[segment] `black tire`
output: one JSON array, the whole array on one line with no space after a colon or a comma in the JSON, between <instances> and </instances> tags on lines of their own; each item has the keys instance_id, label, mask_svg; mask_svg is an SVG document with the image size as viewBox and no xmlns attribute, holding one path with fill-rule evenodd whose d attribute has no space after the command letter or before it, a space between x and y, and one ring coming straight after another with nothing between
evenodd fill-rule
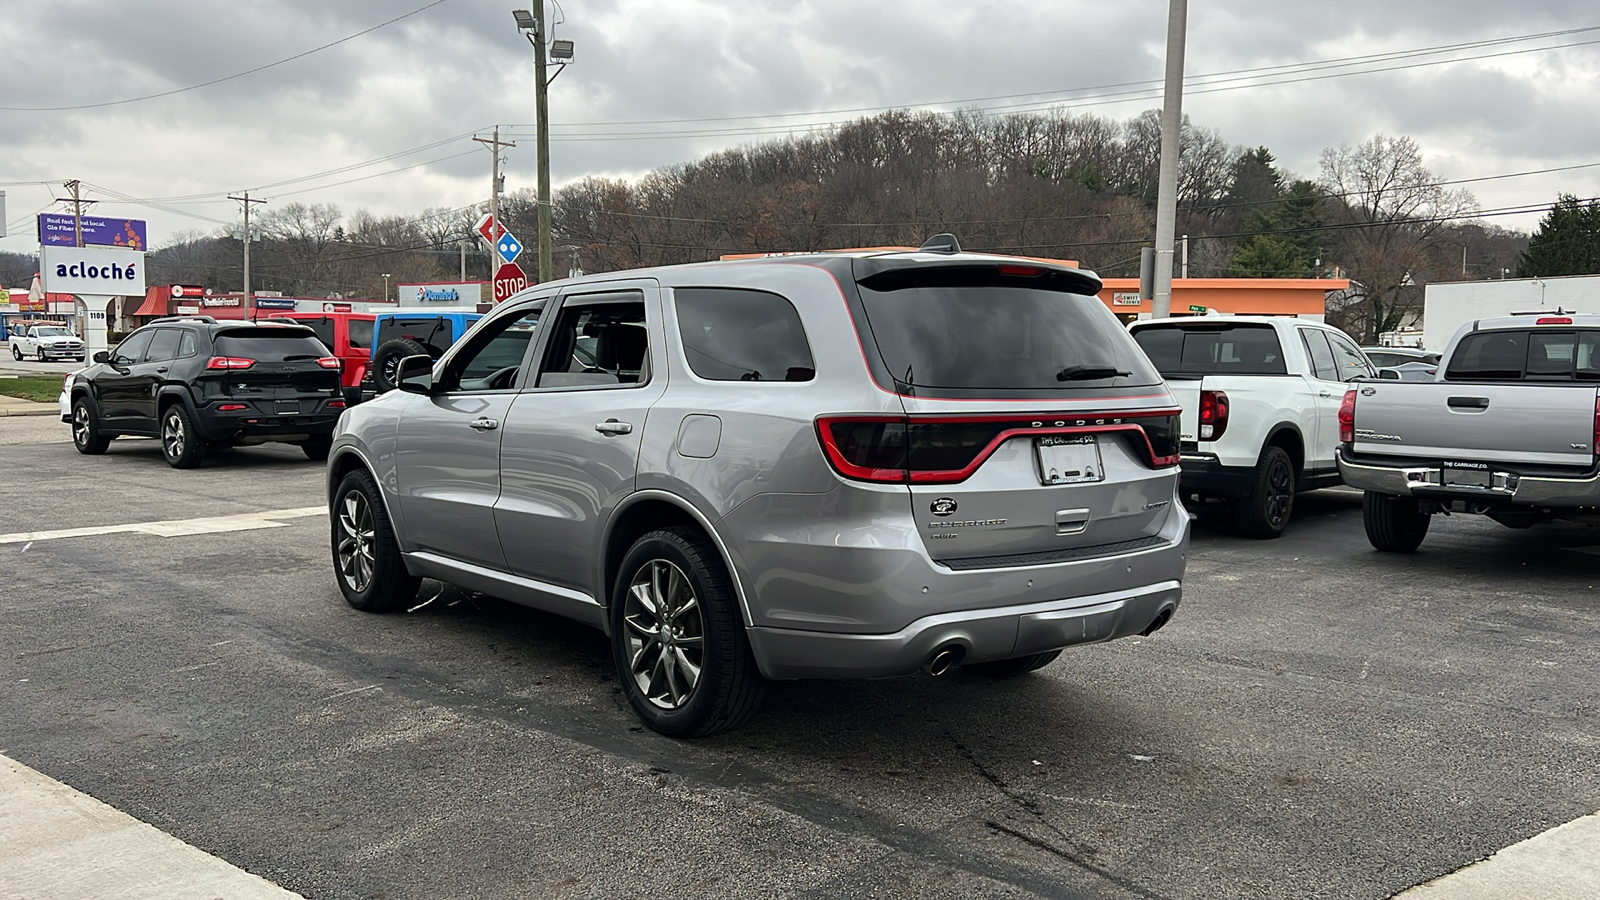
<instances>
[{"instance_id":1,"label":"black tire","mask_svg":"<svg viewBox=\"0 0 1600 900\"><path fill-rule=\"evenodd\" d=\"M406 571L393 529L376 482L365 469L357 469L343 478L334 493L330 508L331 548L337 584L346 601L355 609L373 613L405 610L415 601L422 580Z\"/></svg>"},{"instance_id":2,"label":"black tire","mask_svg":"<svg viewBox=\"0 0 1600 900\"><path fill-rule=\"evenodd\" d=\"M74 445L79 452L86 455L99 455L105 453L112 438L101 433L96 410L86 395L81 395L74 399L72 406L72 429Z\"/></svg>"},{"instance_id":3,"label":"black tire","mask_svg":"<svg viewBox=\"0 0 1600 900\"><path fill-rule=\"evenodd\" d=\"M648 727L667 736L685 738L706 736L739 726L757 710L766 687L749 648L735 590L724 564L713 545L697 531L681 526L652 531L635 542L618 569L609 611L613 652L619 680L632 707ZM637 583L665 614L646 607L632 587ZM660 626L664 618L672 627L664 632Z\"/></svg>"},{"instance_id":4,"label":"black tire","mask_svg":"<svg viewBox=\"0 0 1600 900\"><path fill-rule=\"evenodd\" d=\"M325 461L328 457L332 441L331 435L316 435L300 444L302 451L309 460L318 461Z\"/></svg>"},{"instance_id":5,"label":"black tire","mask_svg":"<svg viewBox=\"0 0 1600 900\"><path fill-rule=\"evenodd\" d=\"M1431 516L1419 510L1419 500L1367 491L1363 496L1363 522L1368 539L1374 548L1382 552L1413 553L1424 540L1429 527Z\"/></svg>"},{"instance_id":6,"label":"black tire","mask_svg":"<svg viewBox=\"0 0 1600 900\"><path fill-rule=\"evenodd\" d=\"M1283 534L1291 519L1296 489L1296 474L1293 463L1286 451L1276 446L1269 446L1264 450L1257 468L1256 483L1249 496L1233 499L1232 510L1236 529L1245 536L1256 539L1276 539Z\"/></svg>"},{"instance_id":7,"label":"black tire","mask_svg":"<svg viewBox=\"0 0 1600 900\"><path fill-rule=\"evenodd\" d=\"M961 669L963 673L977 676L1002 678L1019 676L1044 667L1060 656L1062 649L1050 651L1003 660L962 665Z\"/></svg>"},{"instance_id":8,"label":"black tire","mask_svg":"<svg viewBox=\"0 0 1600 900\"><path fill-rule=\"evenodd\" d=\"M24 358L18 347L13 341L11 344L11 351L15 360L20 361Z\"/></svg>"},{"instance_id":9,"label":"black tire","mask_svg":"<svg viewBox=\"0 0 1600 900\"><path fill-rule=\"evenodd\" d=\"M199 467L203 462L207 447L182 401L171 404L163 410L160 419L160 440L164 458L173 468L186 469Z\"/></svg>"},{"instance_id":10,"label":"black tire","mask_svg":"<svg viewBox=\"0 0 1600 900\"><path fill-rule=\"evenodd\" d=\"M362 390L360 386L342 387L342 394L347 408L359 404L362 400Z\"/></svg>"},{"instance_id":11,"label":"black tire","mask_svg":"<svg viewBox=\"0 0 1600 900\"><path fill-rule=\"evenodd\" d=\"M399 386L396 378L399 362L406 357L416 355L431 355L427 347L419 342L405 338L401 338L388 341L378 347L373 358L372 377L379 393L395 390Z\"/></svg>"},{"instance_id":12,"label":"black tire","mask_svg":"<svg viewBox=\"0 0 1600 900\"><path fill-rule=\"evenodd\" d=\"M43 363L48 362L48 358L46 352L42 346L36 350L36 355L37 361Z\"/></svg>"}]
</instances>

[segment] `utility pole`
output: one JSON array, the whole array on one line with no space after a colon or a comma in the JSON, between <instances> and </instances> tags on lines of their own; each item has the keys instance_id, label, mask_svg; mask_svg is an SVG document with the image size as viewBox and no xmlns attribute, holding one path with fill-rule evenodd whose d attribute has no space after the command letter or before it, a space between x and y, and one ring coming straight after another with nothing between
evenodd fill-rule
<instances>
[{"instance_id":1,"label":"utility pole","mask_svg":"<svg viewBox=\"0 0 1600 900\"><path fill-rule=\"evenodd\" d=\"M75 242L75 247L83 247L81 217L84 204L92 204L98 201L83 200L80 191L81 184L79 180L73 179L63 183L63 186L69 189L73 195L69 198L56 198L57 201L71 203L73 207L74 220Z\"/></svg>"},{"instance_id":2,"label":"utility pole","mask_svg":"<svg viewBox=\"0 0 1600 900\"><path fill-rule=\"evenodd\" d=\"M1152 317L1158 319L1170 317L1176 204L1176 188L1182 114L1182 100L1187 0L1169 0L1166 67L1161 132L1161 151L1158 181L1157 219L1154 252L1154 280L1152 304Z\"/></svg>"},{"instance_id":3,"label":"utility pole","mask_svg":"<svg viewBox=\"0 0 1600 900\"><path fill-rule=\"evenodd\" d=\"M550 178L549 167L548 84L546 76L547 52L547 36L544 0L533 0L532 6L536 25L534 45L536 70L538 252L538 281L542 284L551 280L552 256Z\"/></svg>"},{"instance_id":4,"label":"utility pole","mask_svg":"<svg viewBox=\"0 0 1600 900\"><path fill-rule=\"evenodd\" d=\"M250 211L252 204L265 204L266 200L250 198L249 191L244 191L241 196L229 196L229 198L242 203L244 224L242 237L243 249L243 304L247 309L251 309L250 260L250 245L253 237L250 226Z\"/></svg>"},{"instance_id":5,"label":"utility pole","mask_svg":"<svg viewBox=\"0 0 1600 900\"><path fill-rule=\"evenodd\" d=\"M515 147L515 142L501 142L498 137L499 127L495 126L492 140L474 136L475 141L486 145L492 150L490 211L493 223L493 233L497 239L500 231L505 229L500 219L499 198L503 188L503 179L499 171L501 159L500 147ZM489 249L489 260L491 279L496 268L494 242L492 238Z\"/></svg>"},{"instance_id":6,"label":"utility pole","mask_svg":"<svg viewBox=\"0 0 1600 900\"><path fill-rule=\"evenodd\" d=\"M461 241L457 243L460 253L460 273L459 280L464 283L466 280L466 252L467 242Z\"/></svg>"}]
</instances>

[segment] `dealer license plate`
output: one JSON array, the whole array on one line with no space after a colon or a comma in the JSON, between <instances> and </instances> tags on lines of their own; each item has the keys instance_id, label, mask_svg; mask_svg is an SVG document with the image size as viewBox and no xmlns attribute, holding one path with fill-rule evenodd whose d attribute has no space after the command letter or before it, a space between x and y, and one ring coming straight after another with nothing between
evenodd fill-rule
<instances>
[{"instance_id":1,"label":"dealer license plate","mask_svg":"<svg viewBox=\"0 0 1600 900\"><path fill-rule=\"evenodd\" d=\"M1487 488L1493 485L1493 472L1487 468L1464 467L1452 466L1447 464L1442 467L1442 480L1445 485L1449 485Z\"/></svg>"},{"instance_id":2,"label":"dealer license plate","mask_svg":"<svg viewBox=\"0 0 1600 900\"><path fill-rule=\"evenodd\" d=\"M1096 482L1102 481L1104 477L1103 467L1097 439L1092 435L1076 436L1043 436L1036 438L1034 444L1036 461L1041 485L1051 485Z\"/></svg>"},{"instance_id":3,"label":"dealer license plate","mask_svg":"<svg viewBox=\"0 0 1600 900\"><path fill-rule=\"evenodd\" d=\"M292 416L299 415L300 411L300 405L299 401L288 401L280 400L275 402L275 413L280 416Z\"/></svg>"}]
</instances>

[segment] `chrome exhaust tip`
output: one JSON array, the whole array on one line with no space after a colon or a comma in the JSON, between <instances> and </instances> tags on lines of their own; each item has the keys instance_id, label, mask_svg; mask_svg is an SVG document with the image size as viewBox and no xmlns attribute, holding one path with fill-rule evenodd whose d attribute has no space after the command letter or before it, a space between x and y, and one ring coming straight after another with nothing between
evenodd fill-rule
<instances>
[{"instance_id":1,"label":"chrome exhaust tip","mask_svg":"<svg viewBox=\"0 0 1600 900\"><path fill-rule=\"evenodd\" d=\"M957 646L946 646L935 651L924 666L924 671L931 676L936 677L944 675L954 668L961 658L963 650Z\"/></svg>"}]
</instances>

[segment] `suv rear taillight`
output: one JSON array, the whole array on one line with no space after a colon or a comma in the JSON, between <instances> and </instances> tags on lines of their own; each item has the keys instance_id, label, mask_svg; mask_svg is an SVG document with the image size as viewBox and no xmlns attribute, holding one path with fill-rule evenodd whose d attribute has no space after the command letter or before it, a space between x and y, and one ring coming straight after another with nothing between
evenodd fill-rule
<instances>
[{"instance_id":1,"label":"suv rear taillight","mask_svg":"<svg viewBox=\"0 0 1600 900\"><path fill-rule=\"evenodd\" d=\"M255 365L256 360L248 358L228 357L211 357L206 364L206 369L215 370L247 369Z\"/></svg>"},{"instance_id":2,"label":"suv rear taillight","mask_svg":"<svg viewBox=\"0 0 1600 900\"><path fill-rule=\"evenodd\" d=\"M1227 395L1224 391L1202 390L1200 396L1198 440L1218 441L1225 433L1229 418L1229 408Z\"/></svg>"},{"instance_id":3,"label":"suv rear taillight","mask_svg":"<svg viewBox=\"0 0 1600 900\"><path fill-rule=\"evenodd\" d=\"M1343 443L1351 443L1355 440L1354 427L1354 413L1357 393L1356 389L1349 389L1344 396L1338 414L1339 441ZM1600 408L1597 408L1596 432L1600 434ZM1599 400L1596 406L1600 406Z\"/></svg>"},{"instance_id":4,"label":"suv rear taillight","mask_svg":"<svg viewBox=\"0 0 1600 900\"><path fill-rule=\"evenodd\" d=\"M1135 452L1153 469L1179 465L1179 414L1171 409L1151 412L1085 415L1056 413L1030 416L844 416L819 418L816 423L820 443L829 462L840 475L856 480L883 483L945 484L961 482L973 474L1001 444L1014 437L1090 433L1133 433Z\"/></svg>"},{"instance_id":5,"label":"suv rear taillight","mask_svg":"<svg viewBox=\"0 0 1600 900\"><path fill-rule=\"evenodd\" d=\"M1591 446L1596 455L1600 457L1600 397L1597 396L1594 429L1593 442Z\"/></svg>"},{"instance_id":6,"label":"suv rear taillight","mask_svg":"<svg viewBox=\"0 0 1600 900\"><path fill-rule=\"evenodd\" d=\"M342 360L337 357L324 357L316 360L317 364L322 367L328 369L342 369Z\"/></svg>"}]
</instances>

